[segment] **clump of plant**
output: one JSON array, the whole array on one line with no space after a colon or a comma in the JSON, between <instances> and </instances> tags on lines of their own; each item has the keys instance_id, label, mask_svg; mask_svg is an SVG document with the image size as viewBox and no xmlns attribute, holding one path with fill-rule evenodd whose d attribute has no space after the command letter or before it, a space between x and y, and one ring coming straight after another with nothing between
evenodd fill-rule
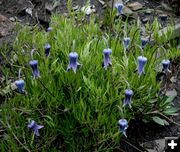
<instances>
[{"instance_id":1,"label":"clump of plant","mask_svg":"<svg viewBox=\"0 0 180 152\"><path fill-rule=\"evenodd\" d=\"M164 49L164 44L168 37L159 37L157 33L159 29L159 24L156 19L152 25L147 25L147 35L141 36L141 28L139 24L128 25L127 21L122 21L120 17L117 23L112 22L111 27L104 30L100 30L100 23L95 21L95 16L91 15L89 21L85 23L75 19L72 12L69 18L56 14L52 16L50 28L47 30L39 31L38 27L24 27L19 30L18 34L13 46L12 56L16 55L16 60L11 63L11 69L5 66L1 68L5 77L4 84L8 86L14 84L13 90L3 87L1 94L7 97L6 101L1 105L1 125L5 128L1 141L1 150L6 151L9 149L16 151L24 150L29 151L33 150L48 151L95 151L112 150L118 147L119 141L123 135L128 136L128 124L133 119L139 118L145 121L149 121L153 120L162 125L168 124L168 119L167 115L172 115L178 110L173 108L171 102L174 97L160 96L161 82L157 82L156 78L158 66L165 74L165 78L170 72L170 64L169 59L175 57L172 50L178 55L178 51L173 48ZM157 43L153 46L149 45L152 37ZM77 16L83 18L84 14L79 12ZM114 18L114 13L114 9L110 17ZM118 12L121 11L117 4Z\"/></svg>"}]
</instances>

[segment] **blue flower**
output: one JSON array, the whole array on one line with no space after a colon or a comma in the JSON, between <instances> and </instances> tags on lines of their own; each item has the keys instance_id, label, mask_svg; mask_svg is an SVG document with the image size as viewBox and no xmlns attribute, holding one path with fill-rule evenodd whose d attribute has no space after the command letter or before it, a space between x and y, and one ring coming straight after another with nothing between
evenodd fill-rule
<instances>
[{"instance_id":1,"label":"blue flower","mask_svg":"<svg viewBox=\"0 0 180 152\"><path fill-rule=\"evenodd\" d=\"M51 45L47 43L46 43L44 48L46 57L48 57L50 53L50 51Z\"/></svg>"},{"instance_id":2,"label":"blue flower","mask_svg":"<svg viewBox=\"0 0 180 152\"><path fill-rule=\"evenodd\" d=\"M38 61L36 60L31 60L29 63L32 69L32 74L33 78L38 77L40 77L40 73L38 69Z\"/></svg>"},{"instance_id":3,"label":"blue flower","mask_svg":"<svg viewBox=\"0 0 180 152\"><path fill-rule=\"evenodd\" d=\"M39 132L39 128L40 129L44 127L43 125L39 125L33 120L32 119L28 125L28 129L29 128L33 130L35 135L38 136L40 136Z\"/></svg>"},{"instance_id":4,"label":"blue flower","mask_svg":"<svg viewBox=\"0 0 180 152\"><path fill-rule=\"evenodd\" d=\"M126 89L124 93L125 93L125 99L124 100L123 107L127 105L128 104L131 109L131 105L132 101L131 99L133 94L133 91L129 89Z\"/></svg>"},{"instance_id":5,"label":"blue flower","mask_svg":"<svg viewBox=\"0 0 180 152\"><path fill-rule=\"evenodd\" d=\"M170 61L168 60L163 60L162 63L163 71L168 72L170 72L169 68L170 66Z\"/></svg>"},{"instance_id":6,"label":"blue flower","mask_svg":"<svg viewBox=\"0 0 180 152\"><path fill-rule=\"evenodd\" d=\"M119 15L122 15L123 11L122 13L124 5L120 3L116 3L115 6L117 9Z\"/></svg>"},{"instance_id":7,"label":"blue flower","mask_svg":"<svg viewBox=\"0 0 180 152\"><path fill-rule=\"evenodd\" d=\"M147 58L143 56L139 56L138 59L138 72L139 76L143 75L141 74L146 72L144 72L144 67L147 61Z\"/></svg>"},{"instance_id":8,"label":"blue flower","mask_svg":"<svg viewBox=\"0 0 180 152\"><path fill-rule=\"evenodd\" d=\"M16 79L15 84L17 88L20 93L25 93L25 89L24 91L25 84L24 80L20 79L21 80L17 80Z\"/></svg>"},{"instance_id":9,"label":"blue flower","mask_svg":"<svg viewBox=\"0 0 180 152\"><path fill-rule=\"evenodd\" d=\"M109 47L108 49L104 49L103 54L104 52L104 67L106 71L108 69L106 68L110 65L111 67L112 63L110 57L111 53L112 55L112 51Z\"/></svg>"},{"instance_id":10,"label":"blue flower","mask_svg":"<svg viewBox=\"0 0 180 152\"><path fill-rule=\"evenodd\" d=\"M119 120L118 123L121 133L122 132L125 137L127 137L126 132L126 131L128 127L128 121L125 119L123 118Z\"/></svg>"},{"instance_id":11,"label":"blue flower","mask_svg":"<svg viewBox=\"0 0 180 152\"><path fill-rule=\"evenodd\" d=\"M123 43L124 41L124 46L127 51L130 43L130 37L125 37Z\"/></svg>"},{"instance_id":12,"label":"blue flower","mask_svg":"<svg viewBox=\"0 0 180 152\"><path fill-rule=\"evenodd\" d=\"M78 63L78 54L75 52L71 52L69 55L69 64L67 70L68 72L72 67L72 69L74 72L75 73L76 73L77 67L81 65Z\"/></svg>"},{"instance_id":13,"label":"blue flower","mask_svg":"<svg viewBox=\"0 0 180 152\"><path fill-rule=\"evenodd\" d=\"M49 27L45 30L48 32L52 31L52 27Z\"/></svg>"},{"instance_id":14,"label":"blue flower","mask_svg":"<svg viewBox=\"0 0 180 152\"><path fill-rule=\"evenodd\" d=\"M141 47L144 48L148 42L148 39L143 37L141 37Z\"/></svg>"}]
</instances>

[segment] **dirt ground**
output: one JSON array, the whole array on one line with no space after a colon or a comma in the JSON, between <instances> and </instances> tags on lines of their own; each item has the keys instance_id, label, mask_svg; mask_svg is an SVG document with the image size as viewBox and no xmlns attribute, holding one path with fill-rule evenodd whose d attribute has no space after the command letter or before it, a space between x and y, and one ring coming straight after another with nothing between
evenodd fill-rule
<instances>
[{"instance_id":1,"label":"dirt ground","mask_svg":"<svg viewBox=\"0 0 180 152\"><path fill-rule=\"evenodd\" d=\"M61 13L62 14L67 13L67 0L60 0L60 2L51 12L52 3L53 5L54 0L0 0L0 14L8 18L11 22L19 21L23 24L33 25L38 23L44 27L48 27L50 22L50 17L53 12ZM140 121L136 121L132 123L127 131L128 139L124 139L124 142L120 143L123 149L128 152L132 151L135 152L140 150L135 149L133 146L140 148L139 143L145 142L153 140L160 139L166 137L176 136L180 136L180 126L172 124L168 126L164 127L154 124L145 124ZM175 69L173 75L178 79L173 85L176 90L178 94L174 101L174 105L177 107L180 107L180 67L179 69L180 63L180 58L174 61ZM141 3L146 7L151 8L158 8L156 9L162 8L161 1L153 0L155 1L141 0L129 0L133 2L137 1ZM102 15L104 11L103 6L98 0L91 0L91 4L95 5L96 10L97 14ZM4 42L8 42L9 43L13 41L13 37L16 35L12 32L4 36L0 36L0 44ZM81 6L85 5L86 0L72 0L74 6L80 5ZM179 115L171 118L175 122L180 124L180 119ZM179 17L172 13L174 9L177 14L178 10L175 9L175 7L168 7L171 8L171 12L175 19ZM142 20L147 17L147 14L143 13L139 13ZM33 9L31 17L31 13L27 13L27 8ZM171 4L173 0L169 0L166 4L167 6ZM180 6L179 3L174 3L178 6ZM168 12L167 9L163 11L166 13Z\"/></svg>"}]
</instances>

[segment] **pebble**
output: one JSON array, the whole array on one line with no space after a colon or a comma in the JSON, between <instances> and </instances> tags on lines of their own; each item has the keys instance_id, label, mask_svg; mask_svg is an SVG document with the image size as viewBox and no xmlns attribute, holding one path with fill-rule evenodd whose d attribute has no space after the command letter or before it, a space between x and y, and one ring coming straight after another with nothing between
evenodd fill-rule
<instances>
[{"instance_id":1,"label":"pebble","mask_svg":"<svg viewBox=\"0 0 180 152\"><path fill-rule=\"evenodd\" d=\"M130 7L133 11L136 11L143 8L143 5L142 4L138 2L133 2L135 3L131 3L126 6Z\"/></svg>"},{"instance_id":2,"label":"pebble","mask_svg":"<svg viewBox=\"0 0 180 152\"><path fill-rule=\"evenodd\" d=\"M12 30L13 29L15 24L10 21L9 19L4 16L0 14L0 38L3 37L8 36L6 35L10 35L9 34Z\"/></svg>"}]
</instances>

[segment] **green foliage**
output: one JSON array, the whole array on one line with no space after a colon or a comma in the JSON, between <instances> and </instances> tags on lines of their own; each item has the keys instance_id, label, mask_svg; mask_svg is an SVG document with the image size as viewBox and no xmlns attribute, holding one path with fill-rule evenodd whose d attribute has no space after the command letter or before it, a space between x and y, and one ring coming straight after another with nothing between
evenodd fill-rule
<instances>
[{"instance_id":1,"label":"green foliage","mask_svg":"<svg viewBox=\"0 0 180 152\"><path fill-rule=\"evenodd\" d=\"M13 51L10 56L17 55L17 60L11 62L12 68L10 69L6 66L2 66L3 73L6 77L2 87L1 95L8 97L5 103L1 105L0 117L0 121L5 131L0 142L1 146L1 151L6 151L10 149L13 151L76 151L110 151L117 147L121 136L117 123L122 116L122 114L117 107L121 107L127 120L135 119L140 114L142 119L148 120L152 118L156 123L163 125L169 123L165 120L160 118L156 113L152 115L153 111L157 111L161 112L165 115L172 115L177 111L171 106L172 98L168 97L166 100L159 97L160 85L156 80L156 67L160 65L162 60L165 58L164 53L157 59L157 51L163 52L162 46L164 41L160 41L157 31L160 27L155 19L149 32L154 34L154 39L158 39L158 46L153 46L147 45L144 50L144 55L148 60L145 70L145 74L139 77L137 71L137 57L141 55L141 51L138 45L140 45L140 28L137 24L129 25L121 20L116 24L112 22L113 26L109 30L101 31L99 22L96 22L94 16L90 16L90 21L86 23L75 20L72 13L69 19L59 15L53 15L51 22L52 32L46 33L43 29L41 32L37 26L31 27L19 27L19 31L13 46ZM68 55L72 50L72 45L74 39L76 42L76 47L75 51L79 54L79 63L83 65L77 71L75 75L72 70L66 73L68 62ZM10 84L10 80L13 82L18 79L17 74L20 67L22 71L21 77L25 80L26 84L25 89L27 94L21 94L16 91L7 88ZM31 76L32 74L29 62L31 59L30 53L33 48L37 48L34 54L34 59L38 60L41 77L33 80ZM40 138L34 137L33 133L27 127L28 119L34 119L38 124L42 124L46 127L40 130ZM109 45L112 49L112 53L111 57L113 65L106 70L102 67L103 57L103 52ZM134 91L132 109L128 107L122 107L124 98L124 90L129 87ZM122 42L124 33L131 37L131 48L129 52L124 51L124 47ZM46 58L44 52L44 45L48 42L51 46L50 57ZM172 46L166 55L167 58L174 58L172 51L178 55L177 50ZM68 0L68 11L71 11L70 0ZM77 14L81 19L84 14Z\"/></svg>"}]
</instances>

